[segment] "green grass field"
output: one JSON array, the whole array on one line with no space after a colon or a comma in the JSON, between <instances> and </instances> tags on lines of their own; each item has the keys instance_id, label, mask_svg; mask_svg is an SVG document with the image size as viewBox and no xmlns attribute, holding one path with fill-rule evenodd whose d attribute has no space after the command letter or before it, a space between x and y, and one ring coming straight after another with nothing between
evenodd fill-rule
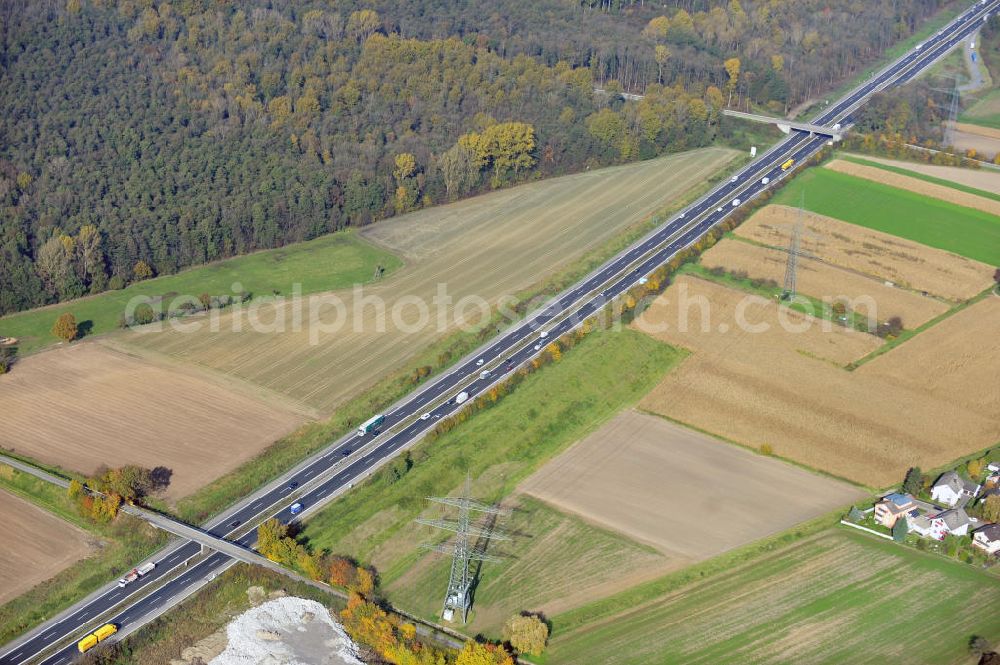
<instances>
[{"instance_id":1,"label":"green grass field","mask_svg":"<svg viewBox=\"0 0 1000 665\"><path fill-rule=\"evenodd\" d=\"M401 266L403 261L391 253L371 244L352 232L339 232L313 240L193 268L178 273L136 283L120 291L109 291L93 296L0 318L0 335L19 338L19 354L31 353L59 341L50 332L55 319L64 312L72 312L78 323L90 328L87 334L98 334L115 330L128 302L136 296L152 297L186 295L196 297L203 293L214 295L233 295L235 283L239 283L244 291L255 295L290 294L294 284L300 284L303 295L333 290L371 281L377 264L385 267L387 273Z\"/></svg>"},{"instance_id":2,"label":"green grass field","mask_svg":"<svg viewBox=\"0 0 1000 665\"><path fill-rule=\"evenodd\" d=\"M773 203L797 207L804 200L804 207L808 210L862 226L908 239L993 265L1000 265L1000 217L852 176L820 168L812 168L798 175L775 196Z\"/></svg>"},{"instance_id":3,"label":"green grass field","mask_svg":"<svg viewBox=\"0 0 1000 665\"><path fill-rule=\"evenodd\" d=\"M559 452L649 391L684 354L631 329L592 333L560 361L531 376L493 408L480 412L460 427L412 450L413 467L398 479L389 466L306 522L303 534L314 547L356 557L377 567L384 587L396 589L408 602L414 602L414 594L395 583L427 554L419 549L420 542L435 537L428 529L415 527L412 520L429 508L424 497L453 493L461 487L467 471L473 476L475 497L487 501L497 501L509 495L516 485ZM429 592L429 605L416 608L438 611L439 588Z\"/></svg>"},{"instance_id":4,"label":"green grass field","mask_svg":"<svg viewBox=\"0 0 1000 665\"><path fill-rule=\"evenodd\" d=\"M641 587L621 593L613 613L585 607L552 617L554 631L545 663L772 663L931 664L971 662L966 648L971 635L1000 638L1000 580L971 567L837 527L775 549L765 550L739 567L715 569L685 584L649 598ZM664 586L658 581L646 586Z\"/></svg>"}]
</instances>

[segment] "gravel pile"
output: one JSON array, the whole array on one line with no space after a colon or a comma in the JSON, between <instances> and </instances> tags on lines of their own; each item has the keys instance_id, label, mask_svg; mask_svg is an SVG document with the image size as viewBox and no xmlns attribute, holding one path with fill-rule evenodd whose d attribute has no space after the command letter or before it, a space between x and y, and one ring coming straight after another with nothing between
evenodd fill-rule
<instances>
[{"instance_id":1,"label":"gravel pile","mask_svg":"<svg viewBox=\"0 0 1000 665\"><path fill-rule=\"evenodd\" d=\"M232 621L227 627L228 645L220 655L211 660L210 665L364 665L357 657L358 649L325 607L318 602L292 597L285 597L269 601L244 613Z\"/></svg>"}]
</instances>

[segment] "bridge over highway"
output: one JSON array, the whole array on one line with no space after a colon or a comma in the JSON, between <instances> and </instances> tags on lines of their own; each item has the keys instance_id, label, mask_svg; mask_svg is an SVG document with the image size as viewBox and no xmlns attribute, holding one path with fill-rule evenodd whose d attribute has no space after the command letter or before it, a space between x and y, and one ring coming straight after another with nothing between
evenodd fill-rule
<instances>
[{"instance_id":1,"label":"bridge over highway","mask_svg":"<svg viewBox=\"0 0 1000 665\"><path fill-rule=\"evenodd\" d=\"M726 116L775 125L783 132L787 134L794 130L807 132L818 135L828 136L838 142L847 128L841 128L839 124L828 126L780 118L725 109L721 112Z\"/></svg>"},{"instance_id":2,"label":"bridge over highway","mask_svg":"<svg viewBox=\"0 0 1000 665\"><path fill-rule=\"evenodd\" d=\"M328 586L319 584L276 563L248 548L161 514L131 504L123 503L119 510L143 520L157 528L172 534L199 544L203 547L219 552L239 561L254 565L258 565L288 577L326 591L331 591ZM0 462L18 470L65 489L69 488L69 481L65 479L13 458L0 454Z\"/></svg>"}]
</instances>

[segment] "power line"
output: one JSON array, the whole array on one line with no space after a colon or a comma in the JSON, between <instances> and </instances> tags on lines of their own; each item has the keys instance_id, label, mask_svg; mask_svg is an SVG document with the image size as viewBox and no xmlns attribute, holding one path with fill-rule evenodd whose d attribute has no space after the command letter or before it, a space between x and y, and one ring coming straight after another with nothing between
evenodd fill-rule
<instances>
[{"instance_id":1,"label":"power line","mask_svg":"<svg viewBox=\"0 0 1000 665\"><path fill-rule=\"evenodd\" d=\"M457 534L450 541L442 544L423 544L424 548L452 556L452 561L448 586L443 604L442 618L447 621L453 620L456 611L461 613L463 623L467 622L467 617L471 604L471 589L476 576L470 572L471 562L500 562L502 558L486 554L485 550L491 540L510 540L510 536L491 527L497 517L510 515L510 509L471 500L471 476L467 474L462 497L428 497L429 501L458 509L458 519L416 519L417 523ZM488 515L491 523L484 525L472 524L472 512Z\"/></svg>"}]
</instances>

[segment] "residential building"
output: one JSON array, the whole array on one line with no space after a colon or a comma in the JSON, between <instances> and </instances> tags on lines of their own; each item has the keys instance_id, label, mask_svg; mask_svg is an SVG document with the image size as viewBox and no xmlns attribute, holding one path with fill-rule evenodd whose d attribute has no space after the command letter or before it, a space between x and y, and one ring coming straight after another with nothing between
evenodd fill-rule
<instances>
[{"instance_id":1,"label":"residential building","mask_svg":"<svg viewBox=\"0 0 1000 665\"><path fill-rule=\"evenodd\" d=\"M931 489L931 495L933 500L949 506L956 506L959 502L976 496L980 486L973 482L964 480L954 471L948 471L940 476Z\"/></svg>"},{"instance_id":2,"label":"residential building","mask_svg":"<svg viewBox=\"0 0 1000 665\"><path fill-rule=\"evenodd\" d=\"M989 554L995 554L1000 555L1000 524L991 524L976 530L973 534L973 545L982 549Z\"/></svg>"},{"instance_id":3,"label":"residential building","mask_svg":"<svg viewBox=\"0 0 1000 665\"><path fill-rule=\"evenodd\" d=\"M966 535L972 522L963 508L946 510L936 514L931 513L922 515L907 516L909 530L923 537L939 540L943 540L946 535L950 534L958 536Z\"/></svg>"},{"instance_id":4,"label":"residential building","mask_svg":"<svg viewBox=\"0 0 1000 665\"><path fill-rule=\"evenodd\" d=\"M898 519L905 516L910 512L916 510L916 505L913 498L907 494L893 493L886 496L874 506L874 518L876 522L888 528L892 528Z\"/></svg>"}]
</instances>

